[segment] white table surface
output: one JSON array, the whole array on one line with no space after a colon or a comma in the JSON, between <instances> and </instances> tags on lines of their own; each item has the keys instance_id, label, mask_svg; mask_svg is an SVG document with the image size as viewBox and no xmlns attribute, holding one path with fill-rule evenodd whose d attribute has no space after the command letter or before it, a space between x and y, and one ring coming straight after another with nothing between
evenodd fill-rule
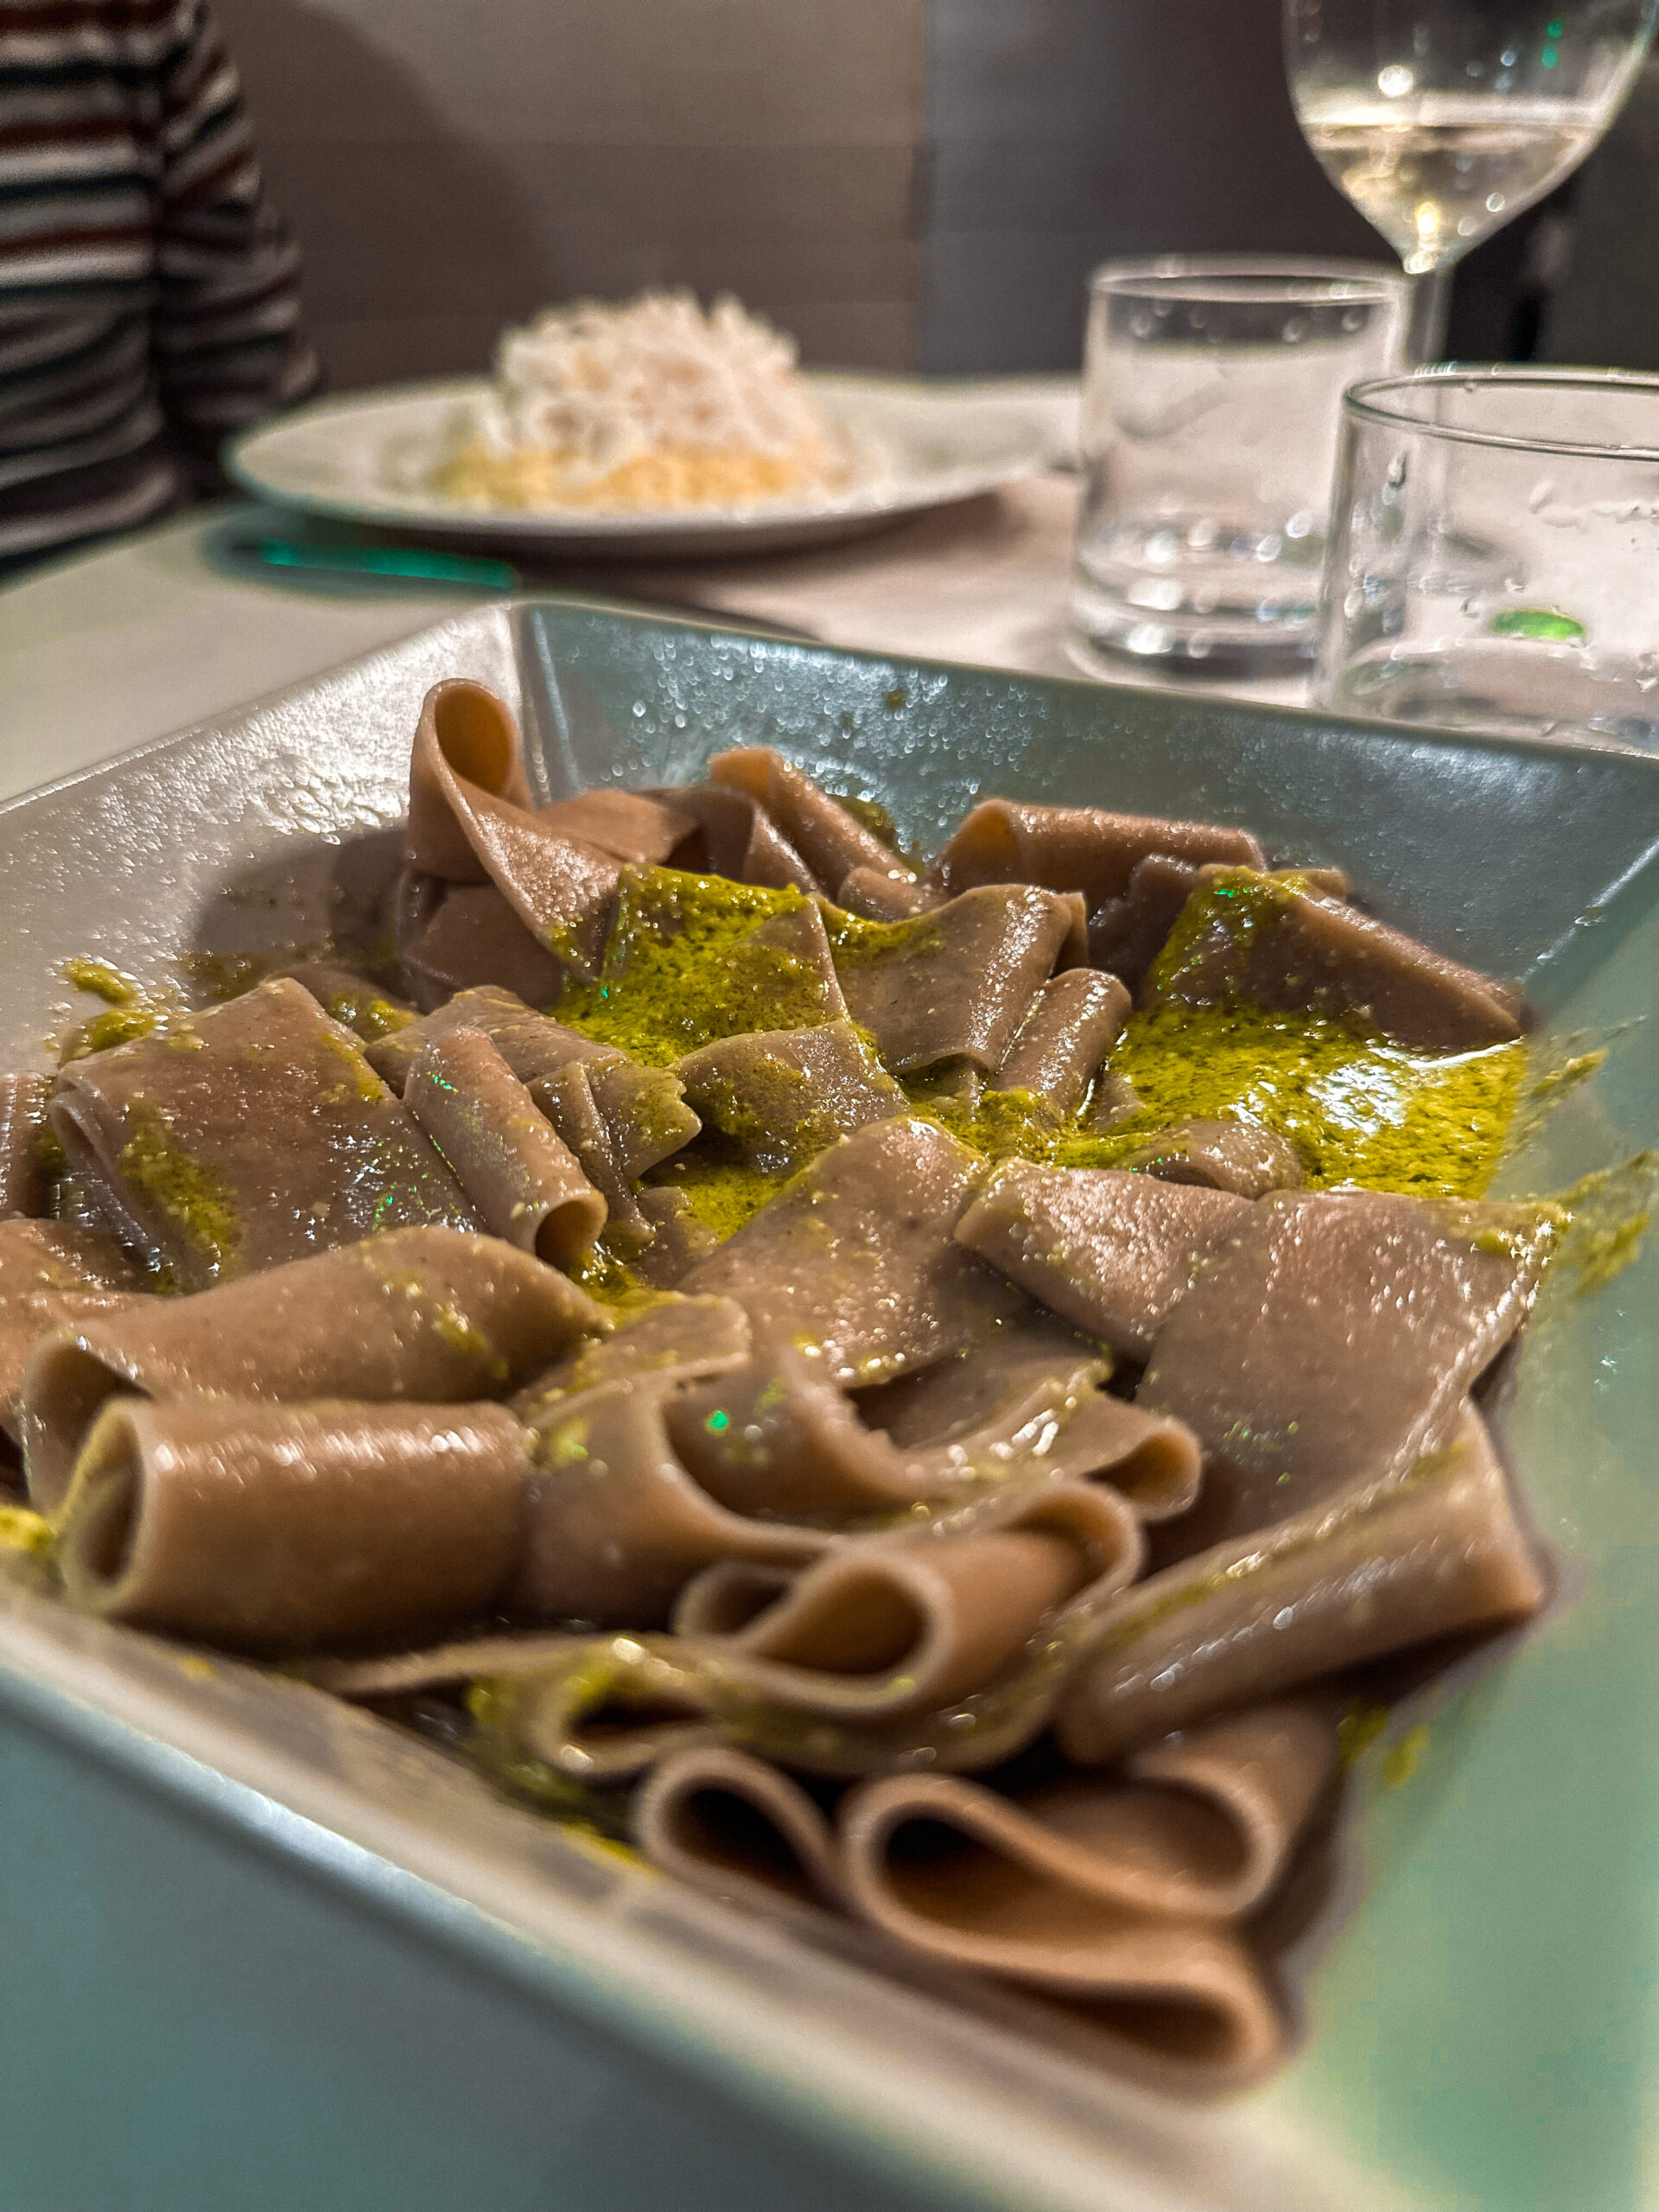
<instances>
[{"instance_id":1,"label":"white table surface","mask_svg":"<svg viewBox=\"0 0 1659 2212\"><path fill-rule=\"evenodd\" d=\"M229 528L283 535L290 524L270 512L225 502L27 575L0 591L0 798L33 788L237 707L440 620L485 595L469 589L317 579L226 563L220 547ZM1065 653L1065 615L1077 486L1072 477L1038 476L1001 494L919 518L855 545L782 558L573 575L570 583L803 631L831 644L1058 674L1076 674ZM1296 702L1300 686L1282 682L1228 687L1251 696Z\"/></svg>"}]
</instances>

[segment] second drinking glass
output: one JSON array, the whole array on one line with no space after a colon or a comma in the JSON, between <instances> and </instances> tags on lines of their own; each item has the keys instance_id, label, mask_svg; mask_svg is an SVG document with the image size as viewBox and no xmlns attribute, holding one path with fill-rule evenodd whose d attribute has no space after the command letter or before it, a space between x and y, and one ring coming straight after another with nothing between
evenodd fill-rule
<instances>
[{"instance_id":1,"label":"second drinking glass","mask_svg":"<svg viewBox=\"0 0 1659 2212\"><path fill-rule=\"evenodd\" d=\"M1319 584L1343 389L1400 365L1408 307L1403 276L1369 265L1218 257L1108 262L1092 277L1085 353L1082 450L1085 474L1073 592L1073 656L1094 674L1122 676L1127 663L1157 664L1221 674L1301 664L1311 657L1318 633Z\"/></svg>"}]
</instances>

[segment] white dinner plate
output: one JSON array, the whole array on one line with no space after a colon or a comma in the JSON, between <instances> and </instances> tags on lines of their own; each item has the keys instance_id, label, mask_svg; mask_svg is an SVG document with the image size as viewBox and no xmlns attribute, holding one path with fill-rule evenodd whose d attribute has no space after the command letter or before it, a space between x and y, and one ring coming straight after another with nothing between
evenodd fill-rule
<instances>
[{"instance_id":1,"label":"white dinner plate","mask_svg":"<svg viewBox=\"0 0 1659 2212\"><path fill-rule=\"evenodd\" d=\"M572 508L484 512L419 486L442 451L457 411L485 396L489 384L477 378L395 387L320 401L246 431L230 445L226 467L240 486L261 497L310 514L523 555L652 559L764 552L850 537L901 517L988 491L1038 470L1057 458L1054 406L988 385L814 374L807 379L830 424L854 454L853 478L842 490L730 508L641 513Z\"/></svg>"}]
</instances>

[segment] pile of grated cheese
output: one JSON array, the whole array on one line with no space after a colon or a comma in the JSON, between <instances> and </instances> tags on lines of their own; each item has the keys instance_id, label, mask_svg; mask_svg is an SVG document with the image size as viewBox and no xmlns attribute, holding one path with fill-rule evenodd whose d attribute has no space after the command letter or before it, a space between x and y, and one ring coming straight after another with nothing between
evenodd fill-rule
<instances>
[{"instance_id":1,"label":"pile of grated cheese","mask_svg":"<svg viewBox=\"0 0 1659 2212\"><path fill-rule=\"evenodd\" d=\"M648 292L621 306L588 301L544 311L525 327L506 331L498 349L494 389L482 405L462 411L432 483L448 497L477 509L566 507L640 511L741 506L837 486L848 470L798 369L795 343L726 296L704 312L690 291Z\"/></svg>"}]
</instances>

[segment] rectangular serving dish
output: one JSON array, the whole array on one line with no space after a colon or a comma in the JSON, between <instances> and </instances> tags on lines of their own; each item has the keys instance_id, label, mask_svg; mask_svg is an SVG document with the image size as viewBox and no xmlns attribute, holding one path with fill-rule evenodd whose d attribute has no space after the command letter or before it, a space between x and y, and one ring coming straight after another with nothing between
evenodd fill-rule
<instances>
[{"instance_id":1,"label":"rectangular serving dish","mask_svg":"<svg viewBox=\"0 0 1659 2212\"><path fill-rule=\"evenodd\" d=\"M1506 1447L1562 1585L1544 1623L1403 1711L1354 1772L1345 1902L1306 1948L1306 2042L1279 2082L1235 2105L1195 2112L1103 2079L1036 2030L1023 2007L896 1975L860 1936L738 1916L586 1847L499 1800L428 1746L298 1688L70 1615L13 1577L0 1582L0 1974L31 2001L0 2008L0 2202L43 2212L153 2203L168 2212L579 2208L1004 2206L1116 2212L1362 2212L1367 2207L1625 2212L1650 2201L1659 1764L1650 1718L1659 1648L1650 1511L1656 1263L1647 1255L1593 1299L1546 1297L1505 1419ZM1611 1059L1510 1171L1511 1188L1557 1189L1659 1137L1659 760L1383 729L1274 709L870 657L571 603L522 603L472 613L245 712L0 808L0 1065L38 1062L67 1004L60 963L86 953L161 982L185 947L221 954L314 940L339 919L340 893L392 865L418 700L441 675L477 676L518 702L543 797L596 782L678 781L723 746L774 742L812 772L889 804L909 840L931 846L979 791L1249 823L1280 860L1343 866L1373 910L1526 987L1554 1037L1619 1033Z\"/></svg>"}]
</instances>

